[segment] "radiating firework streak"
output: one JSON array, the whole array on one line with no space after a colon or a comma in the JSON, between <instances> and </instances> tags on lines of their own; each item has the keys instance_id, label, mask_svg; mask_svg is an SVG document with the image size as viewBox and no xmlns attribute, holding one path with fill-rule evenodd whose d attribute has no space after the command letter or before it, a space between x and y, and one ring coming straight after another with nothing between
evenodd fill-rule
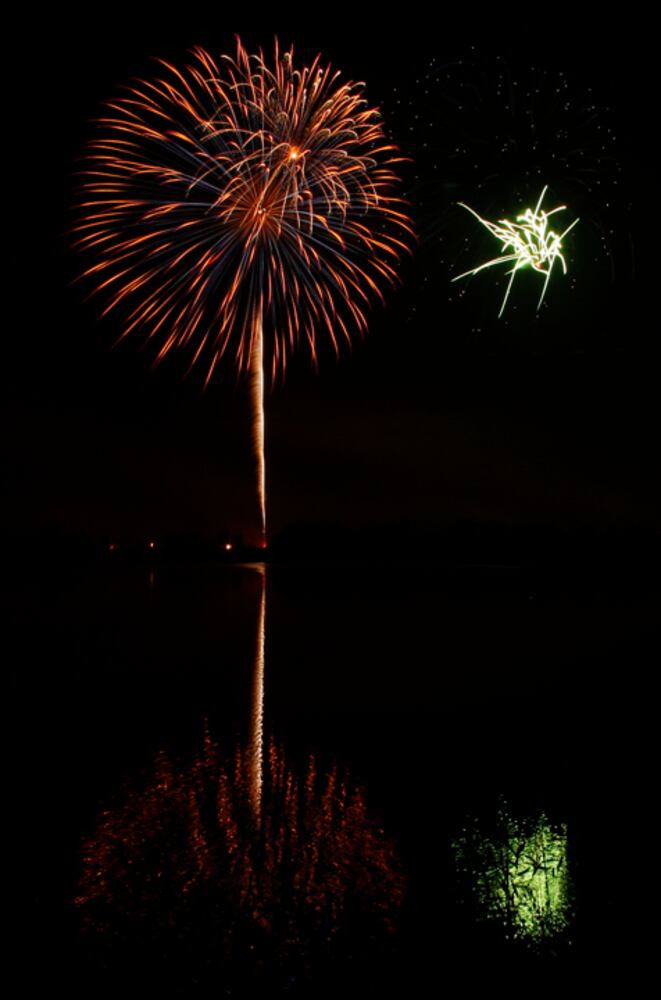
<instances>
[{"instance_id":1,"label":"radiating firework streak","mask_svg":"<svg viewBox=\"0 0 661 1000\"><path fill-rule=\"evenodd\" d=\"M284 370L291 351L303 341L316 364L319 333L325 333L337 353L354 329L367 330L366 308L375 297L383 299L382 285L395 282L399 253L410 245L411 228L400 198L395 194L397 151L385 138L379 111L366 105L361 84L345 83L316 56L310 67L294 70L293 49L281 54L276 40L272 69L267 66L262 52L249 55L237 38L236 57L223 56L220 65L198 47L190 64L179 68L164 62L161 78L135 82L125 95L109 103L107 112L98 122L99 136L92 142L81 191L77 246L94 254L95 263L83 271L110 300L103 313L119 308L125 316L122 337L137 331L157 346L156 362L175 349L188 351L191 366L204 362L207 384L224 354L233 356L239 371L248 369L252 377L262 543L265 538L265 504L263 386L265 368L272 378Z\"/></svg>"},{"instance_id":2,"label":"radiating firework streak","mask_svg":"<svg viewBox=\"0 0 661 1000\"><path fill-rule=\"evenodd\" d=\"M454 282L496 265L514 262L509 272L510 277L498 317L502 316L515 277L520 269L529 266L546 276L536 310L541 307L555 262L560 259L563 273L567 274L567 266L562 252L562 241L579 220L574 220L560 235L548 229L548 220L551 215L565 210L566 206L559 206L547 212L540 208L548 187L544 187L534 211L529 208L513 222L504 218L495 223L484 219L468 205L460 202L459 205L468 211L497 239L502 242L501 255L453 278Z\"/></svg>"},{"instance_id":3,"label":"radiating firework streak","mask_svg":"<svg viewBox=\"0 0 661 1000\"><path fill-rule=\"evenodd\" d=\"M266 614L266 568L263 563L256 567L260 581L260 599L256 635L256 644L253 675L253 683L248 760L249 758L248 779L251 800L256 821L259 825L261 817L263 778L264 730L264 697Z\"/></svg>"}]
</instances>

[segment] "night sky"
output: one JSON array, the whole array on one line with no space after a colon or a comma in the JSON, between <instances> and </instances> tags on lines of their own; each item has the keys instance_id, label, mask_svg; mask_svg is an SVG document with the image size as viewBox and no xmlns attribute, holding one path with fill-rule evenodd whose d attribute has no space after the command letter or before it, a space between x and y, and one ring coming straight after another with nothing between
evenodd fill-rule
<instances>
[{"instance_id":1,"label":"night sky","mask_svg":"<svg viewBox=\"0 0 661 1000\"><path fill-rule=\"evenodd\" d=\"M75 171L101 102L134 76L151 74L152 56L181 61L192 44L216 53L232 51L236 32L248 47L294 42L301 62L320 52L349 79L366 81L369 101L382 106L388 131L409 158L403 178L419 240L413 256L401 263L402 287L387 292L387 306L372 310L369 336L337 360L324 349L318 375L303 352L266 401L270 533L302 520L366 525L402 522L435 529L468 518L487 521L597 526L630 523L660 530L658 444L661 425L658 385L658 326L653 287L645 279L645 210L653 174L643 122L651 99L645 80L644 24L569 26L548 4L533 21L497 11L481 25L476 14L447 16L442 34L407 4L397 23L354 13L355 4L272 7L267 15L253 4L235 8L196 5L171 12L160 6L113 5L101 12L46 14L16 45L21 137L12 150L8 198L18 225L18 248L5 296L5 417L10 535L32 536L52 526L106 540L193 533L214 539L239 532L250 538L256 523L247 392L229 364L204 394L202 371L183 380L184 360L175 356L152 371L153 356L136 335L112 349L120 330L115 317L99 320L100 304L73 282L82 262L69 248ZM497 272L452 286L450 277L496 253L457 200L497 213L508 192L538 192L547 181L582 219L572 235L568 278L555 277L538 318L534 310L539 284L514 286L511 310L497 320L504 285ZM515 113L499 116L497 89L502 74L524 92ZM529 104L540 145L534 148L525 128ZM566 86L561 110L552 92L561 78ZM467 111L456 102L461 81L467 88ZM510 141L509 152L495 150L502 137ZM541 90L531 104L527 88Z\"/></svg>"}]
</instances>

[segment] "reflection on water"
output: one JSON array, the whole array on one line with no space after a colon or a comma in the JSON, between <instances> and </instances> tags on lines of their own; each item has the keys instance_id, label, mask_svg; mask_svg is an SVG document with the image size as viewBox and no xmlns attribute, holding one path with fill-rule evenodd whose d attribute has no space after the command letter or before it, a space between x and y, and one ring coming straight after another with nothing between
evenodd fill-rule
<instances>
[{"instance_id":1,"label":"reflection on water","mask_svg":"<svg viewBox=\"0 0 661 1000\"><path fill-rule=\"evenodd\" d=\"M555 939L569 927L571 916L571 887L568 867L567 826L551 824L543 812L527 818L516 817L503 805L498 812L495 826L487 831L477 823L464 829L453 845L458 870L470 883L480 916L499 922L511 937L536 945Z\"/></svg>"},{"instance_id":2,"label":"reflection on water","mask_svg":"<svg viewBox=\"0 0 661 1000\"><path fill-rule=\"evenodd\" d=\"M256 630L256 640L253 675L250 735L250 785L252 802L257 823L260 817L263 776L264 725L264 690L266 623L266 565L258 564L255 568L259 575L260 587L259 609Z\"/></svg>"},{"instance_id":3,"label":"reflection on water","mask_svg":"<svg viewBox=\"0 0 661 1000\"><path fill-rule=\"evenodd\" d=\"M138 962L169 970L215 967L205 979L223 996L229 968L248 985L274 967L269 997L291 988L284 970L315 969L310 996L321 1000L331 960L352 954L352 992L357 963L371 991L424 996L423 982L440 975L448 993L461 995L467 970L495 968L593 969L604 955L625 954L632 930L629 872L605 879L604 870L631 836L630 819L642 801L633 790L652 787L640 748L626 733L638 725L643 673L622 669L621 642L609 659L582 655L607 622L647 637L657 603L625 609L550 594L533 602L515 590L445 592L433 567L403 578L401 571L332 571L269 566L266 575L248 567L162 564L153 568L115 563L106 574L82 572L40 583L40 613L19 613L26 658L26 712L36 711L36 725L25 716L15 746L27 755L30 822L23 825L34 857L44 941L53 960L42 962L45 976L56 962L65 964L64 982L80 978L80 996L96 996L108 969L126 971ZM520 728L507 722L534 707L535 732L552 733L558 704L547 697L549 675L565 697L562 741L539 738L533 754L522 751ZM400 866L371 809L388 816L388 831L396 832L407 870L406 907L399 908L403 883ZM328 775L327 761L348 761L367 783L368 802L340 775ZM207 741L192 760L205 715L226 749L221 753ZM502 793L524 808L499 819L493 804ZM547 816L520 820L530 802L544 802ZM151 752L161 746L169 749L147 774ZM456 838L467 815L484 817ZM269 734L275 730L286 751L270 747ZM44 785L45 762L59 780ZM316 766L307 763L310 746L319 747ZM87 837L82 874L79 853L83 830ZM567 831L549 820L570 818ZM561 650L578 648L574 664ZM238 732L243 750L232 754Z\"/></svg>"},{"instance_id":4,"label":"reflection on water","mask_svg":"<svg viewBox=\"0 0 661 1000\"><path fill-rule=\"evenodd\" d=\"M288 764L282 750L272 743L268 748L261 778L261 823L255 823L251 753L238 752L230 765L208 737L190 766L177 765L163 753L156 757L153 772L141 781L128 784L112 805L99 814L96 832L84 845L83 870L77 900L86 929L116 941L129 940L132 947L162 948L180 963L182 947L198 961L230 963L250 958L253 969L275 966L307 973L315 960L334 957L392 932L405 883L391 843L367 809L363 792L335 769L321 776L312 757L299 778Z\"/></svg>"},{"instance_id":5,"label":"reflection on water","mask_svg":"<svg viewBox=\"0 0 661 1000\"><path fill-rule=\"evenodd\" d=\"M190 765L178 764L163 753L156 755L153 772L138 782L128 783L110 807L100 813L95 834L84 844L83 869L76 900L86 929L101 939L129 942L132 949L154 948L181 967L183 946L187 961L202 962L207 969L217 967L227 981L227 964L249 962L251 973L278 968L309 974L315 961L336 958L391 934L404 893L404 876L390 841L366 808L364 792L335 768L323 775L312 756L300 774L289 765L281 748L264 740L264 704L266 593L266 570L261 565L253 567L260 579L248 744L228 761L206 732L204 743Z\"/></svg>"}]
</instances>

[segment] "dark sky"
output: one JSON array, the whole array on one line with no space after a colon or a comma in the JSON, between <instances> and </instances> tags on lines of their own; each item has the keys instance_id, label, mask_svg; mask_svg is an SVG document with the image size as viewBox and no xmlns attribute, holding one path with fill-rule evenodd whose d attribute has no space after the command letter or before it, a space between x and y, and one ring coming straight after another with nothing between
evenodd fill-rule
<instances>
[{"instance_id":1,"label":"dark sky","mask_svg":"<svg viewBox=\"0 0 661 1000\"><path fill-rule=\"evenodd\" d=\"M17 38L15 80L25 85L18 101L22 135L12 156L8 195L18 226L18 246L6 292L5 418L10 532L32 533L51 523L103 537L162 536L166 532L249 533L256 522L246 390L229 370L204 394L201 375L185 380L177 357L154 370L137 337L111 350L119 330L72 280L81 264L68 247L75 170L100 102L133 76L149 74L154 55L179 60L194 43L216 53L233 50L233 33L268 49L275 31L306 60L319 51L348 78L366 80L369 100L382 105L389 130L409 157L405 180L420 241L414 256L402 265L402 287L387 294L387 307L373 310L368 338L336 360L323 356L319 375L302 356L267 401L269 512L272 532L296 520L337 520L356 523L408 520L435 527L465 517L523 522L606 524L620 521L660 525L658 339L653 287L646 280L643 214L653 176L643 123L651 101L645 77L644 23L577 25L561 21L558 9L545 6L533 20L495 11L487 24L474 14L446 16L442 33L408 4L396 23L357 5L246 6L244 15L216 6L119 5L94 13L46 15ZM495 276L460 288L449 279L481 254L484 243L461 244L471 223L456 201L495 207L508 191L539 190L537 167L584 222L576 228L570 277L557 278L537 319L534 295L524 288L511 313L496 319L503 291ZM501 117L494 96L503 65L511 85L541 90L532 107L544 149L534 149L524 132L526 96L516 115ZM517 155L496 156L494 139L510 130ZM566 108L559 111L550 94L561 73L567 82ZM469 111L457 107L455 87L468 79ZM556 140L567 155L559 167L553 154Z\"/></svg>"}]
</instances>

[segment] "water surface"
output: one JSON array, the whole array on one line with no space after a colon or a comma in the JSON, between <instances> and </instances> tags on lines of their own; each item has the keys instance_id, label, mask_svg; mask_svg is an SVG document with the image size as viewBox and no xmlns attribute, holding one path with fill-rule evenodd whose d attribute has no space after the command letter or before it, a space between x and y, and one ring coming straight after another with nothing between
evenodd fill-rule
<instances>
[{"instance_id":1,"label":"water surface","mask_svg":"<svg viewBox=\"0 0 661 1000\"><path fill-rule=\"evenodd\" d=\"M435 566L308 568L152 564L25 572L13 581L5 599L19 633L20 709L14 734L21 768L29 898L36 917L31 945L45 957L40 973L67 983L74 995L102 992L120 967L174 992L207 994L220 975L233 996L248 988L315 996L329 995L350 977L367 994L395 986L416 996L432 976L440 988L473 990L504 976L511 992L524 991L532 976L550 989L565 977L628 976L638 943L630 849L650 790L646 743L651 668L655 654L658 594L551 585L505 570L449 572ZM112 851L113 822L131 849L121 863L142 873L141 905L156 912L147 876L155 856L135 832L156 826L165 811L178 817L186 847L157 849L181 860L168 891L182 901L186 879L229 893L228 869L219 863L214 838L227 837L228 822L197 826L190 819L191 783L210 745L219 762L199 808L218 802L220 773L240 812L237 885L249 869L255 906L238 906L221 926L235 926L241 946L209 960L167 943L151 955L136 946L136 913L127 917L129 952L90 950L78 897L134 899ZM194 914L171 905L184 939L196 920L209 929L201 894ZM179 782L166 809L157 769L164 759ZM104 841L107 870L93 889L89 854ZM190 854L192 828L203 831L204 846ZM375 867L382 866L382 896L375 895ZM301 822L305 832L293 847L292 823ZM318 845L327 868L315 870ZM350 797L361 804L347 820ZM209 906L218 921L218 892ZM112 933L122 938L121 912Z\"/></svg>"}]
</instances>

